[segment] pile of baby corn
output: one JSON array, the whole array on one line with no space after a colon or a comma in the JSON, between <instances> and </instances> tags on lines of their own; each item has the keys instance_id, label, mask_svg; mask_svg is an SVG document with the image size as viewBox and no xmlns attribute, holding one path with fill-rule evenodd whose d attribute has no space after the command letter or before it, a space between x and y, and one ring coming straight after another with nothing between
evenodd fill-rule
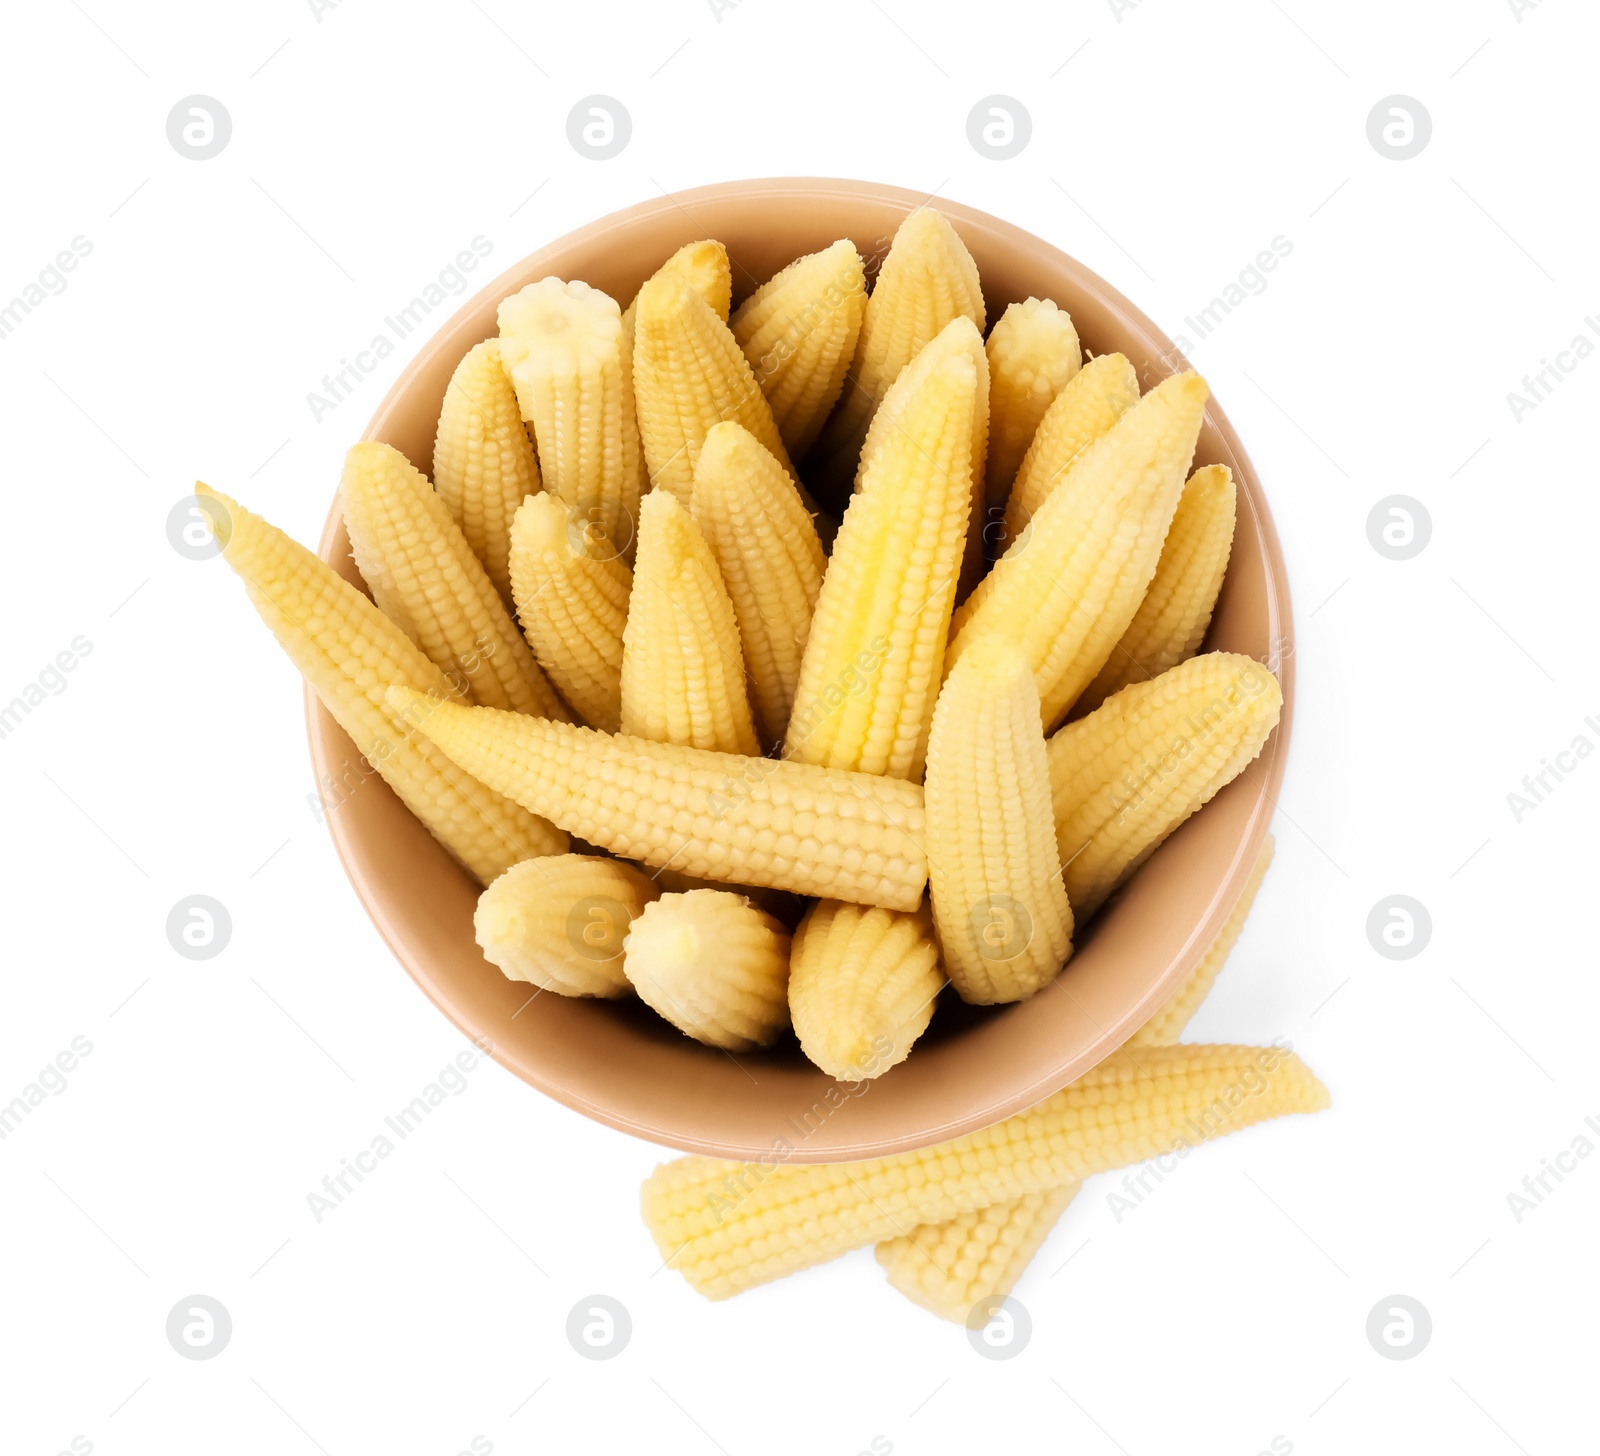
<instances>
[{"instance_id":1,"label":"pile of baby corn","mask_svg":"<svg viewBox=\"0 0 1600 1456\"><path fill-rule=\"evenodd\" d=\"M905 1059L946 984L972 1004L1014 1003L1049 985L1071 957L1073 933L1173 830L1254 760L1277 722L1282 697L1273 675L1243 655L1198 654L1226 571L1235 525L1235 486L1225 465L1191 466L1208 391L1192 371L1163 379L1144 394L1125 356L1085 358L1070 316L1047 298L1011 304L989 332L977 266L946 217L925 207L904 219L873 283L851 240L795 260L732 311L732 266L721 243L692 242L664 262L626 308L585 282L543 278L500 303L498 335L467 352L447 387L429 477L389 445L365 441L349 451L340 488L343 519L370 598L261 518L202 484L196 493L251 601L361 754L478 883L477 942L504 974L560 995L639 998L691 1037L734 1053L770 1045L792 1027L804 1053L830 1077L860 1083ZM659 1169L645 1187L645 1215L664 1254L706 1293L719 1296L870 1242L905 1292L956 1318L1010 1287L1083 1176L1267 1117L1322 1105L1323 1090L1289 1052L1168 1046L1206 991L1248 905L1165 1011L1129 1046L1035 1110L938 1149L851 1166L744 1166L691 1157Z\"/></svg>"}]
</instances>

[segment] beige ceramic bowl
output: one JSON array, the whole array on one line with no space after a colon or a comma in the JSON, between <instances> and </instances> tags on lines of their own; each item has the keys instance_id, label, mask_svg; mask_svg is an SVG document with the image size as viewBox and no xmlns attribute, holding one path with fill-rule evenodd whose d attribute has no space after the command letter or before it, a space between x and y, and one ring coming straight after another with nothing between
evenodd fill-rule
<instances>
[{"instance_id":1,"label":"beige ceramic bowl","mask_svg":"<svg viewBox=\"0 0 1600 1456\"><path fill-rule=\"evenodd\" d=\"M1231 563L1206 646L1253 655L1278 671L1285 699L1281 723L1257 762L1169 840L1077 938L1077 952L1055 985L1023 1004L984 1011L944 1004L908 1060L875 1082L842 1088L807 1062L792 1042L771 1053L734 1056L692 1042L639 1004L537 996L484 961L473 938L474 884L376 777L369 777L328 816L334 843L357 893L391 949L426 994L464 1033L490 1040L496 1060L560 1102L611 1126L675 1147L734 1158L781 1155L795 1162L839 1161L916 1148L980 1127L1027 1107L1071 1081L1122 1043L1171 993L1220 928L1243 886L1268 828L1284 765L1293 698L1290 604L1283 560L1261 485L1230 424L1212 402L1195 461L1229 465L1241 490ZM489 284L440 329L396 383L369 425L365 437L390 443L430 474L435 425L449 376L470 347L495 333L498 300L547 274L583 279L625 303L672 250L708 236L725 242L734 267L735 303L796 256L849 236L865 257L882 250L919 194L878 184L802 177L727 183L666 197L603 218L544 247ZM1047 295L1069 310L1090 352L1123 351L1147 386L1171 371L1172 342L1116 290L1052 244L971 208L939 202L978 263L990 322L1014 300ZM358 762L352 743L308 693L308 733L318 783L339 779ZM359 584L336 502L320 545L322 557Z\"/></svg>"}]
</instances>

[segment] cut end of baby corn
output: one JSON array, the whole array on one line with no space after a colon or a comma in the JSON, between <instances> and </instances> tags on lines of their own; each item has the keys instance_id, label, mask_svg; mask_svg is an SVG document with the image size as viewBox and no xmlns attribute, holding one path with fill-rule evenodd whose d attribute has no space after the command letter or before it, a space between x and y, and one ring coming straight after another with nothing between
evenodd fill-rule
<instances>
[{"instance_id":1,"label":"cut end of baby corn","mask_svg":"<svg viewBox=\"0 0 1600 1456\"><path fill-rule=\"evenodd\" d=\"M1208 388L1199 375L1189 372L1164 380L1083 451L1032 519L1030 533L1016 541L956 614L948 660L953 664L981 637L995 636L1021 645L1036 675L1046 729L1056 724L1100 670L1132 620L1154 574L1201 426Z\"/></svg>"},{"instance_id":2,"label":"cut end of baby corn","mask_svg":"<svg viewBox=\"0 0 1600 1456\"><path fill-rule=\"evenodd\" d=\"M376 769L412 813L479 883L488 883L513 864L530 856L561 853L567 848L567 835L476 780L434 745L409 735L386 703L386 688L399 683L422 694L445 695L451 690L444 677L413 642L362 593L311 552L228 497L198 482L195 491L228 563L245 584L251 603L367 764Z\"/></svg>"},{"instance_id":3,"label":"cut end of baby corn","mask_svg":"<svg viewBox=\"0 0 1600 1456\"><path fill-rule=\"evenodd\" d=\"M914 784L787 761L702 751L586 729L523 715L448 703L397 687L386 697L390 710L434 742L462 768L535 813L542 813L587 842L624 857L711 880L764 886L801 894L914 911L926 885L922 789Z\"/></svg>"},{"instance_id":4,"label":"cut end of baby corn","mask_svg":"<svg viewBox=\"0 0 1600 1456\"><path fill-rule=\"evenodd\" d=\"M371 441L355 444L347 454L339 494L355 560L379 607L413 639L465 697L485 705L566 720L570 715L540 670L500 596L430 483L402 454L387 444Z\"/></svg>"},{"instance_id":5,"label":"cut end of baby corn","mask_svg":"<svg viewBox=\"0 0 1600 1456\"><path fill-rule=\"evenodd\" d=\"M1231 472L1226 465L1208 465L1194 472L1183 490L1150 585L1130 625L1102 669L1074 706L1080 712L1091 710L1130 682L1149 680L1195 655L1205 635L1226 571L1235 528L1236 492Z\"/></svg>"},{"instance_id":6,"label":"cut end of baby corn","mask_svg":"<svg viewBox=\"0 0 1600 1456\"><path fill-rule=\"evenodd\" d=\"M574 517L562 501L542 492L524 501L512 521L509 564L515 602L523 630L536 658L562 696L588 726L615 733L620 725L623 636L632 584L632 572L592 531L592 524Z\"/></svg>"},{"instance_id":7,"label":"cut end of baby corn","mask_svg":"<svg viewBox=\"0 0 1600 1456\"><path fill-rule=\"evenodd\" d=\"M580 519L588 521L623 554L630 553L643 469L619 309L613 299L583 282L546 277L502 301L498 312L502 359L514 385L522 416L532 424L545 488L565 502Z\"/></svg>"},{"instance_id":8,"label":"cut end of baby corn","mask_svg":"<svg viewBox=\"0 0 1600 1456\"><path fill-rule=\"evenodd\" d=\"M793 459L802 458L811 447L841 393L854 354L867 301L864 262L850 239L840 239L828 248L796 260L765 283L739 307L729 324L771 407L785 445Z\"/></svg>"},{"instance_id":9,"label":"cut end of baby corn","mask_svg":"<svg viewBox=\"0 0 1600 1456\"><path fill-rule=\"evenodd\" d=\"M971 506L971 449L977 377L973 360L960 351L941 361L898 413L898 427L888 433L863 472L861 487L850 502L826 571L807 642L786 743L786 753L799 761L911 779L920 778Z\"/></svg>"},{"instance_id":10,"label":"cut end of baby corn","mask_svg":"<svg viewBox=\"0 0 1600 1456\"><path fill-rule=\"evenodd\" d=\"M561 995L615 998L630 994L631 986L623 972L624 940L632 923L659 893L654 883L634 867L606 857L566 854L523 860L501 875L480 896L474 918L475 936L487 959L509 977Z\"/></svg>"},{"instance_id":11,"label":"cut end of baby corn","mask_svg":"<svg viewBox=\"0 0 1600 1456\"><path fill-rule=\"evenodd\" d=\"M991 374L991 438L986 464L987 502L995 506L1004 503L1017 471L1042 418L1066 384L1079 372L1082 362L1082 348L1070 315L1049 299L1032 298L1009 305L991 331L986 345Z\"/></svg>"},{"instance_id":12,"label":"cut end of baby corn","mask_svg":"<svg viewBox=\"0 0 1600 1456\"><path fill-rule=\"evenodd\" d=\"M1264 842L1242 893L1219 934L1183 983L1158 1012L1129 1039L1128 1046L1172 1044L1177 1041L1208 994L1239 937L1275 851L1275 840L1269 835Z\"/></svg>"},{"instance_id":13,"label":"cut end of baby corn","mask_svg":"<svg viewBox=\"0 0 1600 1456\"><path fill-rule=\"evenodd\" d=\"M752 710L763 745L780 742L790 718L802 658L826 562L816 529L792 482L775 459L741 426L728 420L708 431L695 472L691 511L716 560L737 621Z\"/></svg>"},{"instance_id":14,"label":"cut end of baby corn","mask_svg":"<svg viewBox=\"0 0 1600 1456\"><path fill-rule=\"evenodd\" d=\"M1054 1096L991 1127L924 1150L854 1163L797 1165L777 1160L744 1164L703 1157L685 1157L657 1167L642 1187L642 1215L665 1261L710 1299L720 1299L924 1224L946 1222L972 1210L1042 1192L1164 1153L1187 1158L1201 1143L1277 1116L1318 1111L1329 1104L1326 1090L1292 1052L1278 1046L1172 1046L1118 1051Z\"/></svg>"},{"instance_id":15,"label":"cut end of baby corn","mask_svg":"<svg viewBox=\"0 0 1600 1456\"><path fill-rule=\"evenodd\" d=\"M510 521L524 499L542 488L534 449L524 426L515 392L501 359L499 339L489 339L471 349L456 368L447 387L436 433L433 462L435 488L476 556L506 603L510 604L509 545Z\"/></svg>"},{"instance_id":16,"label":"cut end of baby corn","mask_svg":"<svg viewBox=\"0 0 1600 1456\"><path fill-rule=\"evenodd\" d=\"M1239 654L1211 653L1192 658L1150 682L1128 685L1087 716L1067 725L1050 739L1048 753L1056 827L1068 894L1081 920L1086 919L1176 828L1257 758L1280 716L1283 695L1276 678L1255 660Z\"/></svg>"},{"instance_id":17,"label":"cut end of baby corn","mask_svg":"<svg viewBox=\"0 0 1600 1456\"><path fill-rule=\"evenodd\" d=\"M1058 393L1039 423L1009 486L1002 528L989 542L991 554L1000 557L1027 529L1029 522L1081 451L1111 428L1140 398L1138 377L1130 361L1118 352L1090 359Z\"/></svg>"},{"instance_id":18,"label":"cut end of baby corn","mask_svg":"<svg viewBox=\"0 0 1600 1456\"><path fill-rule=\"evenodd\" d=\"M788 992L791 1018L803 1051L816 1066L838 1081L855 1083L876 1078L903 1061L932 1018L935 1000L945 981L926 908L907 914L825 900L811 906L794 937Z\"/></svg>"},{"instance_id":19,"label":"cut end of baby corn","mask_svg":"<svg viewBox=\"0 0 1600 1456\"><path fill-rule=\"evenodd\" d=\"M865 309L861 330L841 401L824 428L815 451L821 474L835 481L839 489L848 489L872 415L902 369L954 318L964 314L982 332L987 322L977 266L946 217L932 208L918 208L901 223L885 257Z\"/></svg>"},{"instance_id":20,"label":"cut end of baby corn","mask_svg":"<svg viewBox=\"0 0 1600 1456\"><path fill-rule=\"evenodd\" d=\"M1033 675L1020 649L999 639L980 639L949 674L934 713L925 788L931 900L946 972L961 998L976 1005L1015 1002L1033 994L1055 978L1072 951L1073 913L1063 881L1050 800L1050 772Z\"/></svg>"},{"instance_id":21,"label":"cut end of baby corn","mask_svg":"<svg viewBox=\"0 0 1600 1456\"><path fill-rule=\"evenodd\" d=\"M878 1243L874 1253L891 1286L929 1312L948 1320L964 1324L979 1305L1002 1301L1010 1292L1082 1185L1071 1181L1056 1188L968 1212L942 1223L920 1225L903 1235Z\"/></svg>"},{"instance_id":22,"label":"cut end of baby corn","mask_svg":"<svg viewBox=\"0 0 1600 1456\"><path fill-rule=\"evenodd\" d=\"M667 490L652 490L641 503L639 545L625 630L621 678L621 731L654 741L723 752L754 755L760 752L748 701L738 622L713 552L688 510Z\"/></svg>"},{"instance_id":23,"label":"cut end of baby corn","mask_svg":"<svg viewBox=\"0 0 1600 1456\"><path fill-rule=\"evenodd\" d=\"M742 896L723 890L700 889L681 894L667 894L647 905L626 938L624 972L642 1000L686 1034L705 1044L736 1052L771 1044L789 1024L786 989L789 972L790 937L786 927Z\"/></svg>"},{"instance_id":24,"label":"cut end of baby corn","mask_svg":"<svg viewBox=\"0 0 1600 1456\"><path fill-rule=\"evenodd\" d=\"M633 358L635 399L651 485L671 491L686 507L691 495L694 469L705 437L714 424L730 419L742 425L777 459L788 475L794 473L770 408L741 349L725 323L679 275L663 271L647 282L638 294Z\"/></svg>"}]
</instances>

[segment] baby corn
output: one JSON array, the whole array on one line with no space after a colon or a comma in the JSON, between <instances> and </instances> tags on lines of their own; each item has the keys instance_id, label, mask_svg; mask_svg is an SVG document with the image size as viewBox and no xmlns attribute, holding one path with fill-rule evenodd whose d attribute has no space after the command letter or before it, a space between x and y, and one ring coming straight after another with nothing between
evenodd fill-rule
<instances>
[{"instance_id":1,"label":"baby corn","mask_svg":"<svg viewBox=\"0 0 1600 1456\"><path fill-rule=\"evenodd\" d=\"M1152 678L1193 656L1205 635L1226 570L1235 526L1235 487L1229 468L1213 464L1196 470L1184 488L1150 585L1130 625L1103 668L1078 701L1079 710L1092 709L1130 682Z\"/></svg>"},{"instance_id":2,"label":"baby corn","mask_svg":"<svg viewBox=\"0 0 1600 1456\"><path fill-rule=\"evenodd\" d=\"M724 245L714 240L700 240L684 245L668 258L652 277L672 272L687 283L723 322L728 322L732 290L731 265ZM635 334L638 299L637 294L621 315L625 348L631 353Z\"/></svg>"},{"instance_id":3,"label":"baby corn","mask_svg":"<svg viewBox=\"0 0 1600 1456\"><path fill-rule=\"evenodd\" d=\"M398 683L433 695L451 691L442 673L366 596L308 550L219 492L197 483L196 494L217 504L224 558L243 581L253 606L363 758L375 768L406 806L480 883L487 883L520 859L565 851L567 835L475 780L430 742L410 736L385 704L385 688Z\"/></svg>"},{"instance_id":4,"label":"baby corn","mask_svg":"<svg viewBox=\"0 0 1600 1456\"><path fill-rule=\"evenodd\" d=\"M513 385L501 362L499 339L489 339L470 350L451 376L439 418L433 456L434 486L466 540L507 605L512 599L509 569L510 521L525 497L542 489L534 448L523 423Z\"/></svg>"},{"instance_id":5,"label":"baby corn","mask_svg":"<svg viewBox=\"0 0 1600 1456\"><path fill-rule=\"evenodd\" d=\"M742 426L730 421L716 424L706 436L696 468L691 502L693 515L715 557L736 617L756 724L762 744L780 743L789 720L802 659L825 567L825 557L812 520L782 467Z\"/></svg>"},{"instance_id":6,"label":"baby corn","mask_svg":"<svg viewBox=\"0 0 1600 1456\"><path fill-rule=\"evenodd\" d=\"M786 754L805 762L903 778L920 778L971 505L971 450L976 384L976 366L963 353L942 360L898 413L899 423L868 462L859 490L851 500L824 577L804 655L786 742Z\"/></svg>"},{"instance_id":7,"label":"baby corn","mask_svg":"<svg viewBox=\"0 0 1600 1456\"><path fill-rule=\"evenodd\" d=\"M844 387L846 372L852 362L867 301L863 260L850 239L840 239L828 248L796 260L762 285L735 313L729 324L771 407L781 436L791 458L802 458L814 442Z\"/></svg>"},{"instance_id":8,"label":"baby corn","mask_svg":"<svg viewBox=\"0 0 1600 1456\"><path fill-rule=\"evenodd\" d=\"M986 346L991 372L992 437L986 463L987 504L1003 505L1022 460L1046 411L1082 365L1082 349L1070 315L1049 299L1032 298L1009 306L991 330Z\"/></svg>"},{"instance_id":9,"label":"baby corn","mask_svg":"<svg viewBox=\"0 0 1600 1456\"><path fill-rule=\"evenodd\" d=\"M587 523L574 520L564 503L542 492L525 500L512 521L509 565L513 594L523 631L538 661L566 701L588 726L615 733L620 725L623 636L633 575L619 557L596 553Z\"/></svg>"},{"instance_id":10,"label":"baby corn","mask_svg":"<svg viewBox=\"0 0 1600 1456\"><path fill-rule=\"evenodd\" d=\"M954 664L976 640L993 634L1022 646L1037 678L1046 730L1056 724L1102 667L1135 614L1156 567L1197 440L1208 390L1202 378L1190 372L1163 381L1077 457L1066 478L1034 515L1029 536L1014 543L956 615L947 662Z\"/></svg>"},{"instance_id":11,"label":"baby corn","mask_svg":"<svg viewBox=\"0 0 1600 1456\"><path fill-rule=\"evenodd\" d=\"M738 622L711 548L685 507L666 490L652 490L641 503L639 546L625 630L621 677L621 731L653 741L736 754L760 754L746 691Z\"/></svg>"},{"instance_id":12,"label":"baby corn","mask_svg":"<svg viewBox=\"0 0 1600 1456\"><path fill-rule=\"evenodd\" d=\"M498 313L502 358L514 386L523 418L532 423L545 487L614 546L614 552L630 555L643 472L630 380L626 372L620 315L614 299L582 282L546 277L502 301Z\"/></svg>"},{"instance_id":13,"label":"baby corn","mask_svg":"<svg viewBox=\"0 0 1600 1456\"><path fill-rule=\"evenodd\" d=\"M646 907L627 935L624 971L640 998L684 1033L704 1043L733 1052L770 1044L789 1024L786 990L789 973L790 935L779 921L752 905L744 896L718 889L697 889L684 894L665 894Z\"/></svg>"},{"instance_id":14,"label":"baby corn","mask_svg":"<svg viewBox=\"0 0 1600 1456\"><path fill-rule=\"evenodd\" d=\"M972 1004L1020 1001L1051 982L1072 952L1073 911L1063 884L1054 824L1049 811L1050 775L1033 676L1020 649L997 639L977 642L949 674L934 714L924 794L932 906L947 974L961 997Z\"/></svg>"},{"instance_id":15,"label":"baby corn","mask_svg":"<svg viewBox=\"0 0 1600 1456\"><path fill-rule=\"evenodd\" d=\"M535 813L543 813L590 843L650 865L670 865L686 874L906 910L916 909L926 883L922 789L913 784L786 761L709 752L430 699L421 693L396 688L388 705L468 771Z\"/></svg>"},{"instance_id":16,"label":"baby corn","mask_svg":"<svg viewBox=\"0 0 1600 1456\"><path fill-rule=\"evenodd\" d=\"M986 323L984 302L976 263L946 218L933 209L921 208L909 214L897 230L866 305L860 333L841 401L819 437L815 453L825 473L847 489L873 414L902 369L956 316L966 315L982 333Z\"/></svg>"},{"instance_id":17,"label":"baby corn","mask_svg":"<svg viewBox=\"0 0 1600 1456\"><path fill-rule=\"evenodd\" d=\"M623 943L631 924L660 893L651 879L630 865L600 856L567 854L522 860L495 880L480 896L474 918L475 936L487 959L509 977L561 995L617 998L632 990L623 970Z\"/></svg>"},{"instance_id":18,"label":"baby corn","mask_svg":"<svg viewBox=\"0 0 1600 1456\"><path fill-rule=\"evenodd\" d=\"M1327 1091L1292 1053L1276 1047L1178 1046L1119 1051L1046 1101L988 1128L928 1149L855 1163L787 1166L781 1158L746 1164L693 1156L659 1166L642 1186L642 1215L665 1261L683 1273L693 1289L720 1299L925 1223L944 1222L976 1208L1036 1193L1167 1152L1183 1157L1210 1138L1288 1113L1317 1111L1327 1105Z\"/></svg>"},{"instance_id":19,"label":"baby corn","mask_svg":"<svg viewBox=\"0 0 1600 1456\"><path fill-rule=\"evenodd\" d=\"M1111 893L1177 827L1250 764L1278 721L1283 696L1275 678L1253 659L1238 654L1212 653L1198 656L1149 682L1130 684L1085 717L1067 725L1051 738L1048 748L1054 814L1068 895L1081 921L1093 913Z\"/></svg>"},{"instance_id":20,"label":"baby corn","mask_svg":"<svg viewBox=\"0 0 1600 1456\"><path fill-rule=\"evenodd\" d=\"M671 491L686 507L691 497L694 470L705 435L716 424L727 419L741 424L768 450L791 477L795 475L769 406L740 347L726 325L680 275L659 272L639 291L634 352L634 381L639 423L651 484Z\"/></svg>"},{"instance_id":21,"label":"baby corn","mask_svg":"<svg viewBox=\"0 0 1600 1456\"><path fill-rule=\"evenodd\" d=\"M570 715L543 675L495 588L427 479L390 445L365 441L348 451L341 483L341 505L355 560L377 603L474 702L567 721Z\"/></svg>"},{"instance_id":22,"label":"baby corn","mask_svg":"<svg viewBox=\"0 0 1600 1456\"><path fill-rule=\"evenodd\" d=\"M909 914L824 900L812 905L795 934L788 990L790 1015L803 1051L823 1072L840 1081L857 1082L874 1078L903 1061L932 1018L935 998L945 982L926 907Z\"/></svg>"},{"instance_id":23,"label":"baby corn","mask_svg":"<svg viewBox=\"0 0 1600 1456\"><path fill-rule=\"evenodd\" d=\"M1065 477L1068 468L1085 447L1107 432L1140 398L1138 377L1129 361L1118 352L1091 358L1057 395L1039 423L1009 487L1002 533L990 543L992 554L1000 556L1021 536L1045 499Z\"/></svg>"}]
</instances>

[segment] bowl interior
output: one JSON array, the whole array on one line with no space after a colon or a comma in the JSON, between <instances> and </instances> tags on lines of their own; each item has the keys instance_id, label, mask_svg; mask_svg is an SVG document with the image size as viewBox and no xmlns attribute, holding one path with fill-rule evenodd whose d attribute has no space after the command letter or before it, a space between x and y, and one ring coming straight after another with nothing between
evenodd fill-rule
<instances>
[{"instance_id":1,"label":"bowl interior","mask_svg":"<svg viewBox=\"0 0 1600 1456\"><path fill-rule=\"evenodd\" d=\"M727 1157L836 1162L922 1146L993 1122L1057 1090L1120 1045L1176 987L1226 919L1265 837L1283 768L1293 697L1290 605L1282 558L1259 481L1216 401L1211 402L1195 462L1228 464L1239 486L1238 522L1228 575L1205 646L1249 654L1278 671L1285 699L1281 724L1254 765L1168 840L1118 896L1077 935L1075 955L1054 985L1027 1002L974 1015L958 1005L943 1009L908 1061L870 1084L838 1085L807 1062L792 1042L770 1053L733 1056L692 1042L639 1006L535 995L484 961L472 937L476 887L375 775L364 773L355 748L309 691L306 702L312 756L336 847L358 895L392 950L429 997L469 1036L487 1038L497 1059L531 1084L588 1116L663 1144ZM466 350L495 333L500 298L547 274L583 279L625 303L668 254L686 242L711 236L725 242L734 267L735 303L793 258L849 236L866 258L881 253L919 194L886 186L818 178L728 183L653 201L605 218L550 244L502 274L446 322L383 400L365 435L392 444L430 475L435 425L449 377ZM979 265L990 323L1014 300L1047 295L1069 310L1088 350L1127 354L1147 388L1176 365L1171 342L1117 291L1062 252L1027 232L969 208L939 201ZM359 585L336 500L320 548L322 557Z\"/></svg>"}]
</instances>

